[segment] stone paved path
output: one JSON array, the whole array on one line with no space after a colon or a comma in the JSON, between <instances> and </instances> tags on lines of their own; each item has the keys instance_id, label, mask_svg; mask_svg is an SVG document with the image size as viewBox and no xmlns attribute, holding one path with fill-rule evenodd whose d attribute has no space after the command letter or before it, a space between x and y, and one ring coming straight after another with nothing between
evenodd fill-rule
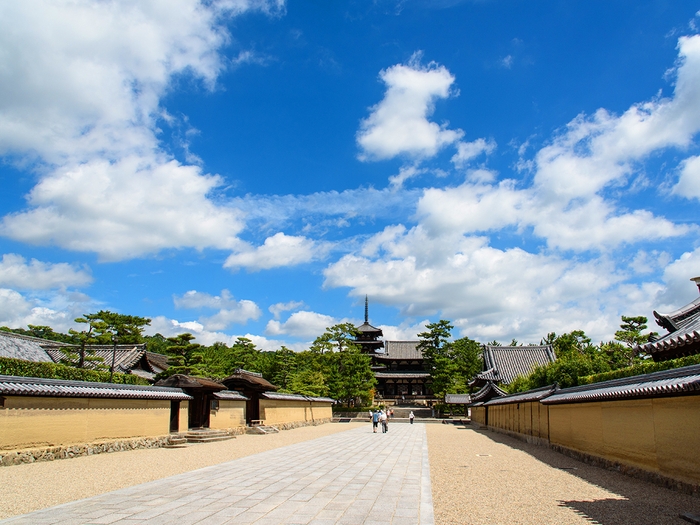
<instances>
[{"instance_id":1,"label":"stone paved path","mask_svg":"<svg viewBox=\"0 0 700 525\"><path fill-rule=\"evenodd\" d=\"M392 424L387 434L373 434L369 423L367 426L288 446L183 474L4 520L0 523L42 525L117 524L184 525L197 523L210 525L255 523L259 525L296 524L324 525L329 524L357 524L433 525L433 511L425 425Z\"/></svg>"}]
</instances>

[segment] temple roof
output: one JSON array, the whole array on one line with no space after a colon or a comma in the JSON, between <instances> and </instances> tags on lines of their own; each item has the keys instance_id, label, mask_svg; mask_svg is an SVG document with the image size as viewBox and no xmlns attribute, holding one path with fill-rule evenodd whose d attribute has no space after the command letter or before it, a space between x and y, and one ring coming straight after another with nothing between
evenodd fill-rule
<instances>
[{"instance_id":1,"label":"temple roof","mask_svg":"<svg viewBox=\"0 0 700 525\"><path fill-rule=\"evenodd\" d=\"M52 362L52 359L46 351L46 347L50 346L61 345L57 342L9 332L0 331L0 357L19 359L27 361L40 362Z\"/></svg>"},{"instance_id":2,"label":"temple roof","mask_svg":"<svg viewBox=\"0 0 700 525\"><path fill-rule=\"evenodd\" d=\"M508 394L491 381L488 381L480 390L475 393L471 395L472 404L482 404L486 402L495 397L502 397Z\"/></svg>"},{"instance_id":3,"label":"temple roof","mask_svg":"<svg viewBox=\"0 0 700 525\"><path fill-rule=\"evenodd\" d=\"M74 351L78 350L78 345L49 340L8 332L0 331L0 357L12 358L35 362L52 362L59 363L65 357L65 353L60 350L63 348L70 348ZM115 371L123 373L132 373L151 380L154 375L168 368L168 356L145 351L145 344L131 344L127 345L116 345ZM85 348L94 351L94 356L101 357L103 361L85 361L85 368L94 369L100 364L111 366L114 347L110 345L90 345Z\"/></svg>"},{"instance_id":4,"label":"temple roof","mask_svg":"<svg viewBox=\"0 0 700 525\"><path fill-rule=\"evenodd\" d=\"M381 359L390 359L395 360L399 359L408 360L419 360L423 359L422 351L418 347L421 341L385 341L385 354L376 354L375 357Z\"/></svg>"},{"instance_id":5,"label":"temple roof","mask_svg":"<svg viewBox=\"0 0 700 525\"><path fill-rule=\"evenodd\" d=\"M161 380L156 383L157 386L176 387L186 389L221 391L226 389L225 385L210 379L191 376L183 374L174 374L169 377Z\"/></svg>"},{"instance_id":6,"label":"temple roof","mask_svg":"<svg viewBox=\"0 0 700 525\"><path fill-rule=\"evenodd\" d=\"M542 400L542 404L576 403L600 401L605 400L662 397L693 394L700 395L700 365L690 366L591 384L563 389Z\"/></svg>"},{"instance_id":7,"label":"temple roof","mask_svg":"<svg viewBox=\"0 0 700 525\"><path fill-rule=\"evenodd\" d=\"M445 394L445 404L468 404L472 402L470 394Z\"/></svg>"},{"instance_id":8,"label":"temple roof","mask_svg":"<svg viewBox=\"0 0 700 525\"><path fill-rule=\"evenodd\" d=\"M475 377L471 384L484 385L490 381L508 385L519 375L528 376L536 366L542 366L557 360L551 345L507 346L484 345L483 357L484 361L484 370Z\"/></svg>"},{"instance_id":9,"label":"temple roof","mask_svg":"<svg viewBox=\"0 0 700 525\"><path fill-rule=\"evenodd\" d=\"M382 330L373 326L367 322L366 322L356 328L361 334L366 335L370 334L380 336L384 335L383 334Z\"/></svg>"},{"instance_id":10,"label":"temple roof","mask_svg":"<svg viewBox=\"0 0 700 525\"><path fill-rule=\"evenodd\" d=\"M290 401L323 402L335 403L334 399L326 397L316 397L303 395L299 394L295 394L272 392L266 392L262 394L263 399L264 398L273 400Z\"/></svg>"},{"instance_id":11,"label":"temple roof","mask_svg":"<svg viewBox=\"0 0 700 525\"><path fill-rule=\"evenodd\" d=\"M392 371L388 372L375 372L374 374L377 379L425 379L430 377L430 373L421 371Z\"/></svg>"},{"instance_id":12,"label":"temple roof","mask_svg":"<svg viewBox=\"0 0 700 525\"><path fill-rule=\"evenodd\" d=\"M558 385L554 384L527 391L494 398L484 404L491 405L508 404L539 401L548 397L558 391Z\"/></svg>"},{"instance_id":13,"label":"temple roof","mask_svg":"<svg viewBox=\"0 0 700 525\"><path fill-rule=\"evenodd\" d=\"M134 399L188 400L192 398L178 388L131 385L50 379L10 376L0 375L0 395L44 396L55 397L88 397Z\"/></svg>"},{"instance_id":14,"label":"temple roof","mask_svg":"<svg viewBox=\"0 0 700 525\"><path fill-rule=\"evenodd\" d=\"M241 369L236 369L233 374L222 380L222 381L229 389L244 388L260 391L275 391L279 388L263 378L262 374Z\"/></svg>"},{"instance_id":15,"label":"temple roof","mask_svg":"<svg viewBox=\"0 0 700 525\"><path fill-rule=\"evenodd\" d=\"M670 332L655 341L641 345L637 348L652 355L655 362L700 353L700 297L679 309L667 314L661 314L654 311L657 324Z\"/></svg>"}]
</instances>

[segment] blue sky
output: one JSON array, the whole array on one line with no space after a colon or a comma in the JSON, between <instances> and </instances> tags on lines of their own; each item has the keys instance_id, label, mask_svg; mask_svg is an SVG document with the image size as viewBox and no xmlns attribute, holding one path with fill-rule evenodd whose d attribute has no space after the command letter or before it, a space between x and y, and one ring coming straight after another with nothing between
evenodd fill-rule
<instances>
[{"instance_id":1,"label":"blue sky","mask_svg":"<svg viewBox=\"0 0 700 525\"><path fill-rule=\"evenodd\" d=\"M60 2L34 0L0 5L0 325L47 324L64 331L82 314L104 308L154 319L150 331L171 335L190 330L203 344L249 336L261 349L304 348L327 326L342 321L361 322L364 294L370 295L370 319L392 339L414 338L427 322L446 317L456 326L455 334L481 340L537 342L547 333L583 329L596 341L611 339L622 315L646 315L679 307L697 296L690 278L700 274L699 218L700 182L700 13L700 3L687 1L551 2L496 1L357 1L209 0Z\"/></svg>"}]
</instances>

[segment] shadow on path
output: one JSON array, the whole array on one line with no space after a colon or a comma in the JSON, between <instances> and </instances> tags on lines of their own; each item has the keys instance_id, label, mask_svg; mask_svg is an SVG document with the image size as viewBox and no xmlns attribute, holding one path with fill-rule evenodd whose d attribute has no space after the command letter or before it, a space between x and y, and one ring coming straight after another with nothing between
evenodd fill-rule
<instances>
[{"instance_id":1,"label":"shadow on path","mask_svg":"<svg viewBox=\"0 0 700 525\"><path fill-rule=\"evenodd\" d=\"M478 433L493 441L521 451L550 467L563 470L585 481L618 495L624 499L599 499L591 501L579 501L575 500L559 501L560 506L567 507L592 522L602 525L658 525L663 523L680 524L687 523L678 516L685 513L700 514L700 499L622 474L616 471L589 465L543 446L531 444L495 431L476 428L470 424L456 428Z\"/></svg>"}]
</instances>

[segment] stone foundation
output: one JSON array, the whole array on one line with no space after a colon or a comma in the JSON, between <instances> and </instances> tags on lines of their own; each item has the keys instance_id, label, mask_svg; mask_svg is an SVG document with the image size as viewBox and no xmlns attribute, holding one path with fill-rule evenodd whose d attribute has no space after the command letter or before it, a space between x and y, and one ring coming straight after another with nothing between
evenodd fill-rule
<instances>
[{"instance_id":1,"label":"stone foundation","mask_svg":"<svg viewBox=\"0 0 700 525\"><path fill-rule=\"evenodd\" d=\"M286 430L308 426L316 426L332 422L332 418L325 418L312 421L298 421L294 422L271 424L280 430Z\"/></svg>"},{"instance_id":2,"label":"stone foundation","mask_svg":"<svg viewBox=\"0 0 700 525\"><path fill-rule=\"evenodd\" d=\"M169 435L156 437L136 438L91 443L27 449L12 451L0 451L0 466L6 466L45 461L50 461L90 455L147 448L159 448L168 445Z\"/></svg>"}]
</instances>

